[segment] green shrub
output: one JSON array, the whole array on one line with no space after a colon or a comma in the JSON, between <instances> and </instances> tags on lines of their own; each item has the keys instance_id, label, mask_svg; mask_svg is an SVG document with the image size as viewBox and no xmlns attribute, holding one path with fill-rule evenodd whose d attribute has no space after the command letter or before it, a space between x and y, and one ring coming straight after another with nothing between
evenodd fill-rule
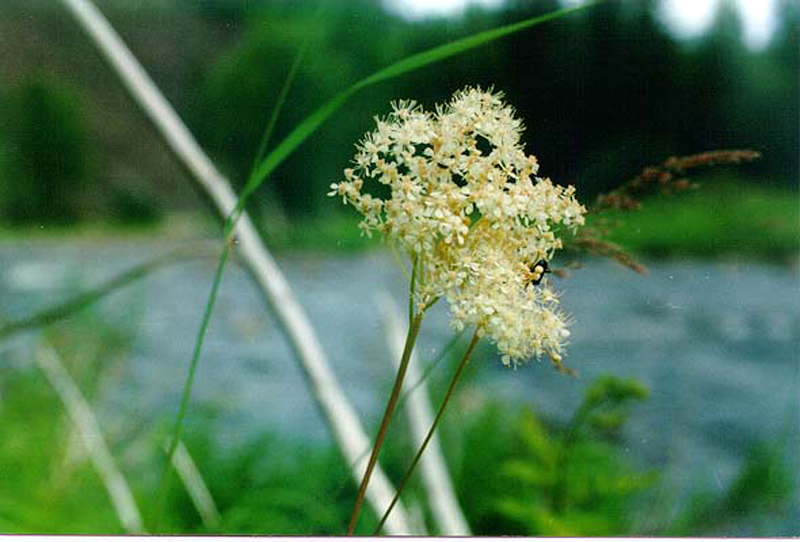
<instances>
[{"instance_id":1,"label":"green shrub","mask_svg":"<svg viewBox=\"0 0 800 542\"><path fill-rule=\"evenodd\" d=\"M588 387L583 403L564 428L545 425L533 411L526 411L514 421L498 407L486 409L466 431L463 442L464 457L457 483L461 502L476 534L484 535L571 536L623 535L629 533L634 497L656 482L653 474L637 470L627 461L616 436L625 420L625 406L632 401L644 399L648 392L637 382L603 376Z\"/></svg>"}]
</instances>

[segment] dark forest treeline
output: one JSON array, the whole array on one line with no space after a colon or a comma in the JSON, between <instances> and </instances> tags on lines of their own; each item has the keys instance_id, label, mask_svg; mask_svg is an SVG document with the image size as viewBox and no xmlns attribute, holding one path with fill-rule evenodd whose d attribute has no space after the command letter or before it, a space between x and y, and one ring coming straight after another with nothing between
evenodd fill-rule
<instances>
[{"instance_id":1,"label":"dark forest treeline","mask_svg":"<svg viewBox=\"0 0 800 542\"><path fill-rule=\"evenodd\" d=\"M655 17L657 1L608 1L590 9L513 36L359 94L277 170L254 204L254 212L281 209L291 214L324 214L335 207L325 197L326 188L350 162L354 144L372 125L372 115L387 113L390 100L412 97L430 108L464 85L492 86L503 91L525 120L527 149L539 158L542 174L577 185L587 198L635 175L644 165L660 162L667 156L720 148L755 148L765 157L745 172L754 180L796 185L798 177L798 9L783 1L780 27L766 50L751 54L741 42L738 16L725 2L713 31L692 43L675 42ZM175 0L171 3L106 1L99 4L224 171L240 184L251 166L268 115L296 52L306 40L308 51L277 127L273 143L322 103L354 81L402 57L475 32L559 8L558 1L513 1L503 11L470 10L463 19L408 23L383 11L377 1L330 2L320 15L314 2L274 2L202 0ZM0 203L4 221L66 220L107 215L124 221L152 215L157 210L197 205L190 186L79 30L56 3L9 1L0 6L0 116Z\"/></svg>"}]
</instances>

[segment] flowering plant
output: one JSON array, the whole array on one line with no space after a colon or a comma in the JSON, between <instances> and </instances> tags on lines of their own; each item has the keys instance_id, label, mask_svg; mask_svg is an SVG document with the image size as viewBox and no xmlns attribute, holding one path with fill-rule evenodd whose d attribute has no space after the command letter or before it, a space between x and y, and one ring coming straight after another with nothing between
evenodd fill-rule
<instances>
[{"instance_id":1,"label":"flowering plant","mask_svg":"<svg viewBox=\"0 0 800 542\"><path fill-rule=\"evenodd\" d=\"M377 127L358 144L354 168L345 170L345 181L331 185L330 195L338 195L365 216L359 226L368 236L377 231L406 251L415 263L411 294L417 311L422 312L442 296L448 300L455 329L474 324L478 336L488 336L496 343L505 364L515 364L534 356L548 355L559 368L569 320L558 309L558 298L542 275L547 271L547 262L562 245L557 235L560 226L573 230L584 223L585 208L574 198L574 187L560 187L547 178L537 177L538 163L534 155L526 155L521 139L523 125L501 94L468 87L456 93L448 104L431 114L412 101L397 102L387 119L376 118ZM368 180L389 187L390 197L382 198L365 190Z\"/></svg>"},{"instance_id":2,"label":"flowering plant","mask_svg":"<svg viewBox=\"0 0 800 542\"><path fill-rule=\"evenodd\" d=\"M376 118L377 127L358 144L354 167L345 170L345 180L331 185L330 196L339 196L365 216L359 226L367 236L375 231L407 252L413 263L409 301L409 330L400 365L351 518L348 534L354 533L364 495L391 418L425 311L443 296L449 301L454 328L475 327L473 338L460 363L432 425L378 527L382 526L430 439L479 337L487 336L495 342L506 366L545 354L562 370L562 350L568 336L567 319L558 309L558 299L545 280L548 262L563 244L556 234L561 227L574 230L584 223L585 208L576 201L573 187L556 186L549 179L537 177L538 163L534 156L525 154L521 139L523 125L499 93L469 87L456 93L448 104L430 113L412 101L396 102L388 118ZM370 181L389 193L388 198L364 189Z\"/></svg>"}]
</instances>

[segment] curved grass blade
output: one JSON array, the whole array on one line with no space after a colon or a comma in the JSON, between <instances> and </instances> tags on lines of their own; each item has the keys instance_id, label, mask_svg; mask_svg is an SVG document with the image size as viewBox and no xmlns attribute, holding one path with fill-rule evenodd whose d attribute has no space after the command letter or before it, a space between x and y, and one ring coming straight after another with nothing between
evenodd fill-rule
<instances>
[{"instance_id":1,"label":"curved grass blade","mask_svg":"<svg viewBox=\"0 0 800 542\"><path fill-rule=\"evenodd\" d=\"M288 73L280 91L275 105L272 110L253 162L251 169L251 178L257 172L259 163L263 160L265 152L272 135L284 103L293 84L297 73L304 57L310 40L308 35L303 40ZM317 13L317 19L321 16L324 5L324 3L321 3Z\"/></svg>"},{"instance_id":2,"label":"curved grass blade","mask_svg":"<svg viewBox=\"0 0 800 542\"><path fill-rule=\"evenodd\" d=\"M78 294L61 304L50 307L30 316L0 324L0 341L25 330L48 326L64 319L119 289L137 280L144 278L164 266L183 260L211 256L209 251L195 249L180 249L158 257L142 264L135 266L95 288Z\"/></svg>"},{"instance_id":3,"label":"curved grass blade","mask_svg":"<svg viewBox=\"0 0 800 542\"><path fill-rule=\"evenodd\" d=\"M231 235L248 199L252 194L281 163L303 142L311 135L359 89L351 87L336 96L304 120L274 149L270 152L247 182L240 195L236 206L226 221L224 233L227 238Z\"/></svg>"},{"instance_id":4,"label":"curved grass blade","mask_svg":"<svg viewBox=\"0 0 800 542\"><path fill-rule=\"evenodd\" d=\"M586 8L597 2L590 2L580 6L562 9L550 13L475 34L407 57L359 81L335 96L303 121L265 158L243 189L236 207L228 219L226 226L226 235L230 234L248 199L274 169L280 164L354 94L365 87L390 79L434 63L503 37Z\"/></svg>"}]
</instances>

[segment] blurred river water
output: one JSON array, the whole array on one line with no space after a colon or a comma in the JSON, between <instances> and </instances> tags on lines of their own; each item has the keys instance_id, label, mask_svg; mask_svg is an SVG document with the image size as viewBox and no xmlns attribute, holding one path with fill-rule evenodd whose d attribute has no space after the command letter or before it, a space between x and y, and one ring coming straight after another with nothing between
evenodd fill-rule
<instances>
[{"instance_id":1,"label":"blurred river water","mask_svg":"<svg viewBox=\"0 0 800 542\"><path fill-rule=\"evenodd\" d=\"M551 419L564 422L577 407L589 382L604 374L637 379L651 389L650 399L633 407L624 434L627 453L647 467L658 469L679 494L691 487L726 488L738 474L749 449L760 443L774 443L786 450L787 472L800 472L800 281L797 268L744 261L681 261L649 262L650 276L639 276L611 262L592 260L554 285L562 294L562 307L575 318L566 363L582 375L578 380L559 375L546 363L532 363L514 370L503 367L498 358L474 364L445 423L458 424L459 413L477 409L491 401L502 401L517 409L527 406ZM282 334L246 272L233 263L225 275L197 375L191 409L216 411L219 415L218 438L234 443L267 431L292 439L324 444L332 441ZM207 259L178 262L100 301L95 311L133 335L133 348L115 375L102 418L111 426L162 420L176 411L197 331L217 263ZM277 259L317 331L339 381L373 433L394 375L374 294L387 289L402 308L407 281L388 251L355 254L286 254ZM53 244L42 242L0 244L0 321L32 314L171 248L167 243L127 241L112 243ZM443 301L423 324L418 353L425 366L452 337ZM28 331L0 344L0 379L9 367L26 366L40 334ZM784 521L787 532L800 532L800 513ZM432 373L437 382L446 379L450 370L443 363ZM800 492L795 478L793 509L800 512Z\"/></svg>"}]
</instances>

